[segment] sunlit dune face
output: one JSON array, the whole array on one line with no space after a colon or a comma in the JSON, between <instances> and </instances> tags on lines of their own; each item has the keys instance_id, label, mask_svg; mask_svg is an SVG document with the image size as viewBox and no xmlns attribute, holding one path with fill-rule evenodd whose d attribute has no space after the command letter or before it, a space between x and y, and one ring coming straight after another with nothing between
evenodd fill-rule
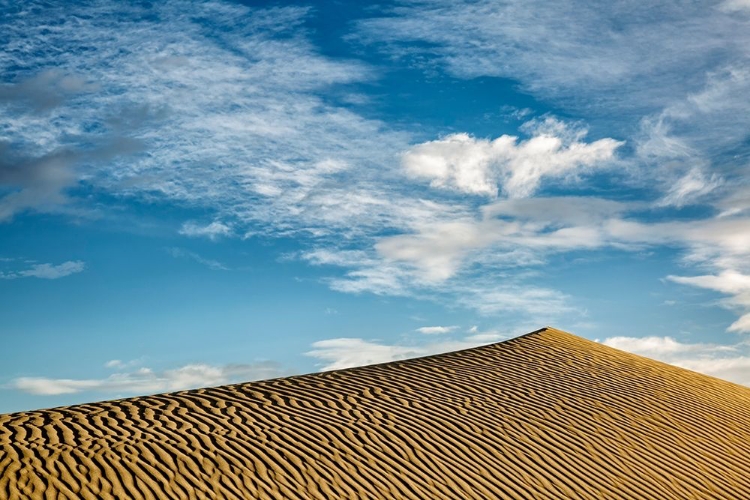
<instances>
[{"instance_id":1,"label":"sunlit dune face","mask_svg":"<svg viewBox=\"0 0 750 500\"><path fill-rule=\"evenodd\" d=\"M554 329L545 329L505 342L441 355L303 376L0 416L0 497L7 498L321 498L594 498L743 498L750 489L750 425L750 389L613 349Z\"/></svg>"}]
</instances>

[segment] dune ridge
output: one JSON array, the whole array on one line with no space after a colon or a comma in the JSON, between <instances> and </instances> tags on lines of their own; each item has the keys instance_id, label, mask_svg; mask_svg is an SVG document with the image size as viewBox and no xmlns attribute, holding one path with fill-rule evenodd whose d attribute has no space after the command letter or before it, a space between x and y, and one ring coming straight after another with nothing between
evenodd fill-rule
<instances>
[{"instance_id":1,"label":"dune ridge","mask_svg":"<svg viewBox=\"0 0 750 500\"><path fill-rule=\"evenodd\" d=\"M612 349L550 327L512 340L458 352L372 366L211 388L36 411L0 415L0 498L5 499L198 499L211 498L312 499L625 498L690 498L733 499L750 498L750 392L748 388Z\"/></svg>"}]
</instances>

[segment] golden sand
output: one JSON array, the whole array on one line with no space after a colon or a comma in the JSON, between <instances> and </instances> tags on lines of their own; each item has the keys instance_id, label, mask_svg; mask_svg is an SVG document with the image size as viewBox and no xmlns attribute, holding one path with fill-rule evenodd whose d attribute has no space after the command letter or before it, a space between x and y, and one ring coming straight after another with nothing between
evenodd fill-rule
<instances>
[{"instance_id":1,"label":"golden sand","mask_svg":"<svg viewBox=\"0 0 750 500\"><path fill-rule=\"evenodd\" d=\"M573 498L750 499L750 389L623 352L553 329L544 329L510 341L437 356L331 372L47 410L0 415L0 499L150 499L155 498L288 499L366 499Z\"/></svg>"}]
</instances>

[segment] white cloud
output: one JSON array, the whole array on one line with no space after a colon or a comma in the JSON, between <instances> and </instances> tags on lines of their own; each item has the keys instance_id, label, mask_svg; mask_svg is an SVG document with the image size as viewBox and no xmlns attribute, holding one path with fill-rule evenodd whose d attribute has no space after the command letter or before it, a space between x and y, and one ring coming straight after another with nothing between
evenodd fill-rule
<instances>
[{"instance_id":1,"label":"white cloud","mask_svg":"<svg viewBox=\"0 0 750 500\"><path fill-rule=\"evenodd\" d=\"M512 226L501 223L481 225L471 220L443 222L423 227L417 234L403 234L382 238L375 245L376 252L386 260L404 262L418 270L419 276L427 282L436 283L442 282L455 275L467 254L477 248L486 247L505 233L515 230Z\"/></svg>"},{"instance_id":2,"label":"white cloud","mask_svg":"<svg viewBox=\"0 0 750 500\"><path fill-rule=\"evenodd\" d=\"M717 205L723 205L722 197L744 183L740 181L746 175L747 165L737 153L742 151L745 138L743 130L749 125L750 104L740 97L750 90L750 72L746 68L750 58L749 53L747 62L742 63L736 62L729 66L707 73L705 84L700 90L686 94L681 100L675 100L664 109L642 118L640 126L640 136L635 139L638 158L649 172L648 179L656 179L667 191L659 204L680 206L708 201Z\"/></svg>"},{"instance_id":3,"label":"white cloud","mask_svg":"<svg viewBox=\"0 0 750 500\"><path fill-rule=\"evenodd\" d=\"M326 363L321 369L327 371L405 359L420 356L425 352L423 348L381 344L358 338L335 338L316 342L312 344L312 350L306 353L307 356L313 357Z\"/></svg>"},{"instance_id":4,"label":"white cloud","mask_svg":"<svg viewBox=\"0 0 750 500\"><path fill-rule=\"evenodd\" d=\"M727 12L741 12L745 10L750 10L750 0L726 0L718 6L720 9Z\"/></svg>"},{"instance_id":5,"label":"white cloud","mask_svg":"<svg viewBox=\"0 0 750 500\"><path fill-rule=\"evenodd\" d=\"M621 336L608 338L602 343L611 347L637 354L655 356L661 359L671 355L690 353L711 353L731 351L735 351L735 348L725 346L699 343L695 344L686 344L678 341L671 337L657 337L655 336L638 338Z\"/></svg>"},{"instance_id":6,"label":"white cloud","mask_svg":"<svg viewBox=\"0 0 750 500\"><path fill-rule=\"evenodd\" d=\"M671 337L612 337L602 341L605 345L636 354L666 362L677 366L734 382L750 387L750 345L744 343L733 345L724 345L701 343L683 343Z\"/></svg>"},{"instance_id":7,"label":"white cloud","mask_svg":"<svg viewBox=\"0 0 750 500\"><path fill-rule=\"evenodd\" d=\"M506 334L492 331L487 331L489 332L475 333L466 337L465 336L465 341L471 342L475 342L479 344L493 343L503 341L508 339L510 337Z\"/></svg>"},{"instance_id":8,"label":"white cloud","mask_svg":"<svg viewBox=\"0 0 750 500\"><path fill-rule=\"evenodd\" d=\"M750 344L725 345L701 343L683 343L671 337L611 337L601 342L611 347L665 362L688 369L745 385L750 386ZM306 354L321 361L323 370L333 370L401 360L469 348L505 340L513 336L494 331L476 332L461 339L426 343L422 342L416 345L390 344L358 338L338 338L315 342Z\"/></svg>"},{"instance_id":9,"label":"white cloud","mask_svg":"<svg viewBox=\"0 0 750 500\"><path fill-rule=\"evenodd\" d=\"M742 215L747 215L750 211L750 186L738 185L728 195L716 203L717 208L721 211L718 217L724 217Z\"/></svg>"},{"instance_id":10,"label":"white cloud","mask_svg":"<svg viewBox=\"0 0 750 500\"><path fill-rule=\"evenodd\" d=\"M620 202L591 197L574 196L498 200L480 207L474 218L469 212L454 212L413 223L409 232L378 238L371 249L352 250L320 249L302 254L302 258L314 264L339 266L346 269L345 274L329 281L333 289L354 293L368 292L436 299L468 307L486 315L513 313L548 314L549 323L557 315L576 312L563 292L525 283L525 270L544 265L549 255L565 252L611 248L628 251L670 247L681 250L684 263L719 270L742 269L750 260L750 219L740 214L690 220L648 222L643 213L654 209L644 202ZM489 271L495 276L491 281L481 279ZM744 319L731 327L736 330L746 323Z\"/></svg>"},{"instance_id":11,"label":"white cloud","mask_svg":"<svg viewBox=\"0 0 750 500\"><path fill-rule=\"evenodd\" d=\"M427 335L436 335L449 333L459 328L456 326L426 326L424 327L420 327L415 330L418 332Z\"/></svg>"},{"instance_id":12,"label":"white cloud","mask_svg":"<svg viewBox=\"0 0 750 500\"><path fill-rule=\"evenodd\" d=\"M738 294L750 292L750 275L746 275L733 271L727 270L718 275L710 275L686 277L676 276L671 275L666 278L675 282L718 291L727 294Z\"/></svg>"},{"instance_id":13,"label":"white cloud","mask_svg":"<svg viewBox=\"0 0 750 500\"><path fill-rule=\"evenodd\" d=\"M528 197L534 193L544 179L566 180L577 176L595 167L603 166L614 157L614 151L624 143L607 138L590 143L579 142L586 132L569 137L564 125L552 119L547 118L563 130L561 134L553 134L539 129L529 140L518 142L518 137L505 135L493 140L477 139L465 134L454 134L442 139L416 145L405 153L402 160L406 170L411 176L429 179L433 187L448 188L471 194L497 196L499 184L504 194L512 198Z\"/></svg>"},{"instance_id":14,"label":"white cloud","mask_svg":"<svg viewBox=\"0 0 750 500\"><path fill-rule=\"evenodd\" d=\"M678 283L711 290L730 295L732 297L725 300L725 304L732 308L736 308L746 311L740 318L728 327L728 331L744 333L750 333L750 275L746 275L732 270L725 270L717 275L712 275L692 276L688 277L671 275L666 278L672 281Z\"/></svg>"},{"instance_id":15,"label":"white cloud","mask_svg":"<svg viewBox=\"0 0 750 500\"><path fill-rule=\"evenodd\" d=\"M619 1L608 5L576 1L552 4L539 0L496 2L490 0L470 1L437 0L407 4L383 17L360 21L358 37L363 40L381 42L392 55L424 63L424 53L432 56L429 60L443 66L455 76L466 78L485 76L507 77L519 80L528 91L548 99L564 99L567 105L607 113L661 106L676 95L683 95L701 84L701 74L709 67L720 67L730 61L746 58L750 49L747 19L730 15L703 2L686 6L678 2L663 2L656 8L639 9L639 4L629 1ZM746 0L730 0L724 5L744 5ZM618 114L617 119L628 118Z\"/></svg>"},{"instance_id":16,"label":"white cloud","mask_svg":"<svg viewBox=\"0 0 750 500\"><path fill-rule=\"evenodd\" d=\"M178 247L167 248L167 251L172 257L191 260L207 267L213 270L218 270L225 271L230 269L220 262L215 260L206 258L194 252Z\"/></svg>"},{"instance_id":17,"label":"white cloud","mask_svg":"<svg viewBox=\"0 0 750 500\"><path fill-rule=\"evenodd\" d=\"M744 314L741 316L726 329L729 331L742 333L746 333L750 332L750 312Z\"/></svg>"},{"instance_id":18,"label":"white cloud","mask_svg":"<svg viewBox=\"0 0 750 500\"><path fill-rule=\"evenodd\" d=\"M335 291L427 297L493 314L574 311L564 293L524 281L523 270L544 264L549 255L573 250L670 246L684 250L688 262L715 270L738 269L748 257L750 226L741 216L748 206L739 161L722 154L741 143L748 125L750 31L744 18L699 6L664 5L655 11L622 4L599 6L529 2L411 3L386 18L364 21L359 27L391 45L395 56L425 50L458 77L487 75L514 78L535 96L590 115L600 131L610 124L613 138L633 134L631 162L641 162L640 169L624 161L606 172L613 185L636 170L659 204L681 206L706 199L723 209L723 219L649 223L633 214L644 206L593 198L522 198L612 164L621 142L600 137L584 142L586 128L549 118L529 122L520 130L528 139L507 135L491 140L457 134L415 145L411 134L390 130L385 123L356 114L346 102L338 106L331 90L376 79L373 69L355 61L326 57L312 45L303 28L310 10L291 7L256 9L220 2L195 2L188 17L181 1L156 2L152 7L101 0L66 7L45 6L33 15L11 13L1 27L15 42L0 54L0 71L8 85L2 86L0 185L12 188L0 202L0 220L26 209L49 210L79 204L71 188L81 183L118 196L173 203L210 214L212 220L186 222L180 232L189 236L292 236L304 242L299 257L312 264L342 267L344 272L326 281ZM227 266L181 248L170 252L220 270ZM454 193L512 196L477 207L478 199ZM423 179L441 189L423 189L416 184ZM416 40L430 43L407 47L402 43ZM405 185L406 172L418 180ZM495 282L476 280L489 273ZM728 193L726 200L716 200L719 191Z\"/></svg>"},{"instance_id":19,"label":"white cloud","mask_svg":"<svg viewBox=\"0 0 750 500\"><path fill-rule=\"evenodd\" d=\"M79 273L84 271L86 267L84 261L67 261L57 265L48 263L36 264L32 265L29 269L0 273L0 278L5 279L14 279L30 277L53 280L68 276L74 274Z\"/></svg>"},{"instance_id":20,"label":"white cloud","mask_svg":"<svg viewBox=\"0 0 750 500\"><path fill-rule=\"evenodd\" d=\"M74 81L85 82L46 106L43 114L29 112L30 106L15 105L22 99L42 99L44 92L8 96L6 112L0 120L3 136L0 183L23 189L0 200L0 217L7 218L24 209L48 210L53 206L81 204L67 190L81 182L118 195L163 200L210 211L221 221L231 220L237 234L263 232L275 234L357 229L393 218L393 197L384 194L391 191L373 182L374 175L394 163L395 155L408 145L408 135L389 131L381 122L362 117L328 99L331 88L373 79L374 71L356 61L325 57L310 43L302 26L311 14L307 8L289 7L262 9L221 2L192 2L190 16L185 16L182 1L159 2L148 6L101 0L89 3L40 9L33 17L14 10L1 25L13 43L0 58L0 74L17 86L32 80L46 92ZM227 233L219 224L203 229L189 222L183 229L189 235L219 236ZM61 76L53 82L38 78L53 68ZM356 176L349 171L356 164Z\"/></svg>"},{"instance_id":21,"label":"white cloud","mask_svg":"<svg viewBox=\"0 0 750 500\"><path fill-rule=\"evenodd\" d=\"M578 0L551 5L541 0L497 2L491 0L410 2L379 18L361 20L357 39L376 43L391 55L430 71L435 65L462 79L490 76L514 79L533 96L597 123L600 129L621 131L635 148L625 160L632 185L662 191L661 204L679 206L715 200L719 186L731 185L747 176L745 131L750 127L750 103L744 98L750 91L750 22L746 0L729 0L722 3L698 2L688 6L679 2L661 2L658 7L644 9L630 0L595 5ZM473 184L488 193L489 182Z\"/></svg>"},{"instance_id":22,"label":"white cloud","mask_svg":"<svg viewBox=\"0 0 750 500\"><path fill-rule=\"evenodd\" d=\"M578 197L560 197L556 198L537 198L522 200L501 200L481 207L481 218L460 217L447 222L440 221L413 225L414 232L381 238L375 244L376 254L392 265L400 262L424 283L441 283L461 273L467 264L485 263L510 268L541 264L546 254L577 249L595 249L618 244L618 238L608 233L606 226L612 218L627 211L627 205L611 201ZM391 280L398 275L390 273Z\"/></svg>"},{"instance_id":23,"label":"white cloud","mask_svg":"<svg viewBox=\"0 0 750 500\"><path fill-rule=\"evenodd\" d=\"M219 238L232 235L232 229L230 226L218 221L214 221L207 225L200 225L192 221L188 221L183 224L179 231L179 234L191 237L205 237L211 240L215 240Z\"/></svg>"},{"instance_id":24,"label":"white cloud","mask_svg":"<svg viewBox=\"0 0 750 500\"><path fill-rule=\"evenodd\" d=\"M316 342L312 344L312 349L306 355L320 360L323 364L320 370L327 371L408 359L453 351L482 345L488 343L484 339L462 340L451 340L413 345L385 344L360 338L336 338Z\"/></svg>"},{"instance_id":25,"label":"white cloud","mask_svg":"<svg viewBox=\"0 0 750 500\"><path fill-rule=\"evenodd\" d=\"M276 363L268 362L259 362L252 364L232 364L217 366L199 363L185 365L179 368L158 372L144 367L131 372L119 372L102 379L60 379L41 377L21 377L12 380L6 387L35 395L49 395L72 394L83 392L93 392L109 394L144 394L182 390L276 377L285 375ZM106 364L110 368L123 368L122 364L114 360Z\"/></svg>"},{"instance_id":26,"label":"white cloud","mask_svg":"<svg viewBox=\"0 0 750 500\"><path fill-rule=\"evenodd\" d=\"M570 297L563 293L553 289L529 285L520 280L499 284L477 278L469 284L458 286L456 301L464 307L475 310L481 314L490 316L511 313L518 313L533 317L536 323L553 323L555 319L566 313L581 313L569 304Z\"/></svg>"},{"instance_id":27,"label":"white cloud","mask_svg":"<svg viewBox=\"0 0 750 500\"><path fill-rule=\"evenodd\" d=\"M116 370L121 370L133 367L142 364L143 360L141 359L136 359L125 361L117 359L113 359L106 362L104 365L105 368Z\"/></svg>"},{"instance_id":28,"label":"white cloud","mask_svg":"<svg viewBox=\"0 0 750 500\"><path fill-rule=\"evenodd\" d=\"M662 199L658 204L664 206L674 206L681 207L686 204L694 201L702 196L712 192L722 184L720 178L715 174L708 177L700 168L693 168L685 175L676 181L668 190Z\"/></svg>"}]
</instances>

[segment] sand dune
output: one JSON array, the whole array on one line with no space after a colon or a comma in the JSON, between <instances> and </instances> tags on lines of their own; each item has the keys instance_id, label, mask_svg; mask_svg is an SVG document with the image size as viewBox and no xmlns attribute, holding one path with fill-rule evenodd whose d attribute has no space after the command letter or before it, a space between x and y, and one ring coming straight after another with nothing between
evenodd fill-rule
<instances>
[{"instance_id":1,"label":"sand dune","mask_svg":"<svg viewBox=\"0 0 750 500\"><path fill-rule=\"evenodd\" d=\"M197 498L349 499L588 498L750 499L750 389L602 346L554 329L544 329L513 340L464 351L406 361L310 375L47 410L0 415L0 499Z\"/></svg>"}]
</instances>

